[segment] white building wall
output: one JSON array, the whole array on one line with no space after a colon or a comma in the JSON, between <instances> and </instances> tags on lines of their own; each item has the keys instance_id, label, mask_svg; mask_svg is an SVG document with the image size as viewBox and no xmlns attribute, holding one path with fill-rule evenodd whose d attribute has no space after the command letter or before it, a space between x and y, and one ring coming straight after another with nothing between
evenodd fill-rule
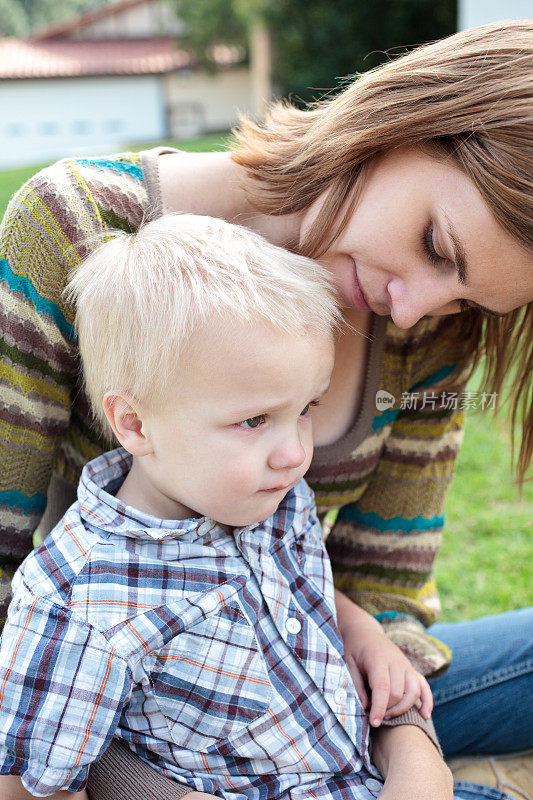
<instances>
[{"instance_id":1,"label":"white building wall","mask_svg":"<svg viewBox=\"0 0 533 800\"><path fill-rule=\"evenodd\" d=\"M252 85L249 70L245 68L233 68L213 74L199 73L183 70L177 73L166 76L165 80L168 108L169 131L171 136L187 138L206 132L227 130L237 122L238 112L253 113Z\"/></svg>"},{"instance_id":2,"label":"white building wall","mask_svg":"<svg viewBox=\"0 0 533 800\"><path fill-rule=\"evenodd\" d=\"M462 30L482 24L504 20L521 19L533 19L533 0L459 0L458 7L458 29Z\"/></svg>"},{"instance_id":3,"label":"white building wall","mask_svg":"<svg viewBox=\"0 0 533 800\"><path fill-rule=\"evenodd\" d=\"M117 150L127 142L160 141L166 134L165 103L162 80L159 76L125 76L116 77L22 80L0 81L0 167L5 167L43 162L74 154L79 155Z\"/></svg>"}]
</instances>

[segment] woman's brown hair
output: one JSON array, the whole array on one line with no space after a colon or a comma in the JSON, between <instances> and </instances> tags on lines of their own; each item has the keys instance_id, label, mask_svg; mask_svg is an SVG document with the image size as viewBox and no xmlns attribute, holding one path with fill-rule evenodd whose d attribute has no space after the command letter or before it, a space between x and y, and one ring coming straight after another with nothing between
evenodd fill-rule
<instances>
[{"instance_id":1,"label":"woman's brown hair","mask_svg":"<svg viewBox=\"0 0 533 800\"><path fill-rule=\"evenodd\" d=\"M328 189L328 195L301 251L316 259L329 249L352 214L368 160L394 148L419 145L450 157L474 183L500 225L528 251L533 252L533 21L497 23L471 29L422 47L354 79L336 96L322 100L303 110L285 101L274 103L262 124L244 118L235 133L237 144L231 157L247 171L246 188L255 207L264 214L282 215L304 210ZM483 356L490 390L499 394L507 376L511 373L510 414L513 430L521 422L522 436L516 472L522 480L533 455L533 302L499 319L482 316L480 311L464 312L464 328L473 369Z\"/></svg>"}]
</instances>

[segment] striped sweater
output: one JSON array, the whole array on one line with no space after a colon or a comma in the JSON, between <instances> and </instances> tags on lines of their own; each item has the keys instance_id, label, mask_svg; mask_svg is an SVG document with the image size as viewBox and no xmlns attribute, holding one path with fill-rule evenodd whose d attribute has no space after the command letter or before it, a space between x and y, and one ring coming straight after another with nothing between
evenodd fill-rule
<instances>
[{"instance_id":1,"label":"striped sweater","mask_svg":"<svg viewBox=\"0 0 533 800\"><path fill-rule=\"evenodd\" d=\"M335 444L317 448L307 479L314 490L329 533L327 542L337 586L379 619L389 634L424 674L434 674L449 664L449 649L426 634L425 628L439 617L439 601L431 570L441 540L444 501L462 436L463 413L451 394L462 390L460 365L465 360L457 317L425 318L408 331L397 329L390 319L375 317L361 410L350 432ZM63 160L36 175L13 197L0 228L0 576L0 601L8 602L10 575L32 547L32 537L47 503L47 489L53 474L76 486L83 465L107 448L92 426L87 400L81 388L73 309L62 296L68 273L87 254L95 237L110 227L133 231L144 219L162 214L157 175L157 150L100 158Z\"/></svg>"}]
</instances>

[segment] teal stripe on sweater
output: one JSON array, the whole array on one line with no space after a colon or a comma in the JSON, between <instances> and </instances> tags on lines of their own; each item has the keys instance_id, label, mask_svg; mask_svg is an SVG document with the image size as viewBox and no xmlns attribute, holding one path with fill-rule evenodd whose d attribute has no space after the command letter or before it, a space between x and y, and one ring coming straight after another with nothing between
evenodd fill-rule
<instances>
[{"instance_id":1,"label":"teal stripe on sweater","mask_svg":"<svg viewBox=\"0 0 533 800\"><path fill-rule=\"evenodd\" d=\"M39 313L46 315L52 318L63 335L64 335L75 341L76 337L75 329L65 318L56 304L40 296L28 278L17 275L12 271L8 263L5 259L0 259L0 281L5 282L10 292L19 292L28 300L32 303Z\"/></svg>"},{"instance_id":2,"label":"teal stripe on sweater","mask_svg":"<svg viewBox=\"0 0 533 800\"><path fill-rule=\"evenodd\" d=\"M422 516L418 516L410 520L398 516L390 519L385 519L374 512L363 513L353 506L348 506L340 510L338 517L368 528L374 528L381 532L385 532L393 530L399 530L407 533L411 533L417 531L423 531L438 528L444 526L444 515L437 515L431 518L426 518Z\"/></svg>"},{"instance_id":3,"label":"teal stripe on sweater","mask_svg":"<svg viewBox=\"0 0 533 800\"><path fill-rule=\"evenodd\" d=\"M76 163L82 166L86 166L95 167L102 170L110 170L120 174L127 174L137 180L142 181L143 179L143 174L141 168L137 165L122 161L102 158L97 158L93 159L76 159Z\"/></svg>"},{"instance_id":4,"label":"teal stripe on sweater","mask_svg":"<svg viewBox=\"0 0 533 800\"><path fill-rule=\"evenodd\" d=\"M372 429L375 433L381 430L388 425L392 425L397 416L401 413L401 409L386 409L383 413L374 417L372 423Z\"/></svg>"},{"instance_id":5,"label":"teal stripe on sweater","mask_svg":"<svg viewBox=\"0 0 533 800\"><path fill-rule=\"evenodd\" d=\"M432 385L441 381L446 378L456 370L459 365L457 363L452 365L447 365L443 367L422 381L414 385L413 386L410 391L413 391L419 388Z\"/></svg>"},{"instance_id":6,"label":"teal stripe on sweater","mask_svg":"<svg viewBox=\"0 0 533 800\"><path fill-rule=\"evenodd\" d=\"M432 385L445 379L457 369L458 364L454 364L445 366L422 381L414 385L410 390L411 392L417 389ZM375 432L382 430L385 426L393 424L401 409L386 409L384 412L374 417L372 423L372 430Z\"/></svg>"},{"instance_id":7,"label":"teal stripe on sweater","mask_svg":"<svg viewBox=\"0 0 533 800\"><path fill-rule=\"evenodd\" d=\"M386 611L375 614L374 616L379 622L394 621L406 621L415 619L410 615L408 615L402 612ZM416 622L420 625L417 619Z\"/></svg>"},{"instance_id":8,"label":"teal stripe on sweater","mask_svg":"<svg viewBox=\"0 0 533 800\"><path fill-rule=\"evenodd\" d=\"M43 494L38 493L30 497L28 497L18 491L6 491L0 493L0 504L13 509L19 509L26 513L43 511L46 505L47 499Z\"/></svg>"}]
</instances>

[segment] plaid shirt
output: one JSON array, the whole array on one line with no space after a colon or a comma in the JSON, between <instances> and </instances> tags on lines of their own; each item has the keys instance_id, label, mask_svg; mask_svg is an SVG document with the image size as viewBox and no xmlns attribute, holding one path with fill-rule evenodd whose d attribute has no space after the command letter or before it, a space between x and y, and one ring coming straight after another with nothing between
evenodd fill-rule
<instances>
[{"instance_id":1,"label":"plaid shirt","mask_svg":"<svg viewBox=\"0 0 533 800\"><path fill-rule=\"evenodd\" d=\"M131 457L121 448L89 462L82 473L77 500L45 542L28 557L14 579L14 596L0 651L0 772L20 774L27 789L40 797L62 788L77 791L85 785L90 763L99 757L115 734L159 771L194 788L232 800L302 800L311 797L338 800L364 800L377 797L383 786L368 753L368 723L346 666L335 618L332 578L311 491L302 480L267 521L226 533L210 519L159 520L124 505L113 496L131 465Z\"/></svg>"}]
</instances>

